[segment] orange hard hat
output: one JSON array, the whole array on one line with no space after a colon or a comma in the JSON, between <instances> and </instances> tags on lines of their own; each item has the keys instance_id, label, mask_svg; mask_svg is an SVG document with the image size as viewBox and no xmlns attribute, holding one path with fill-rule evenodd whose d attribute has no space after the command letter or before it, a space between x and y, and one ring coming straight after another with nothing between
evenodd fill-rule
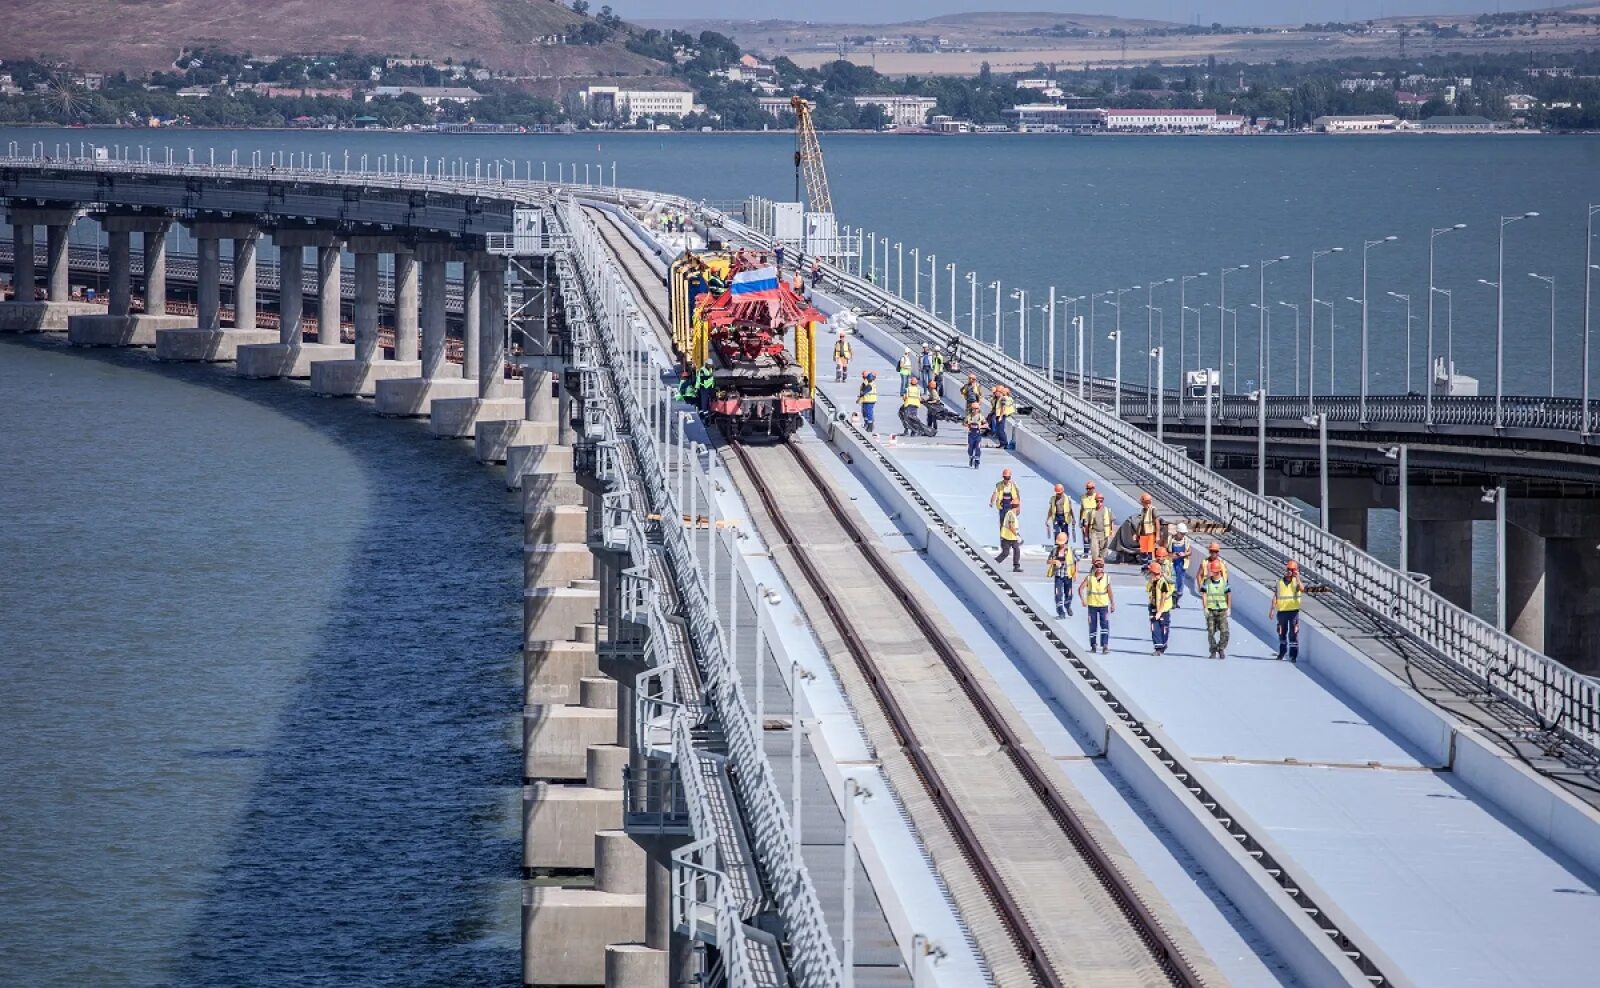
<instances>
[{"instance_id":1,"label":"orange hard hat","mask_svg":"<svg viewBox=\"0 0 1600 988\"><path fill-rule=\"evenodd\" d=\"M1208 549L1211 553L1220 552L1221 546L1219 542L1214 541L1209 544Z\"/></svg>"},{"instance_id":2,"label":"orange hard hat","mask_svg":"<svg viewBox=\"0 0 1600 988\"><path fill-rule=\"evenodd\" d=\"M1054 492L1058 494L1064 493L1064 485L1058 483L1054 487Z\"/></svg>"},{"instance_id":3,"label":"orange hard hat","mask_svg":"<svg viewBox=\"0 0 1600 988\"><path fill-rule=\"evenodd\" d=\"M1297 571L1299 567L1296 560L1291 559L1286 562L1286 569L1290 571Z\"/></svg>"},{"instance_id":4,"label":"orange hard hat","mask_svg":"<svg viewBox=\"0 0 1600 988\"><path fill-rule=\"evenodd\" d=\"M1141 494L1141 503L1148 504L1152 502L1152 497L1147 493L1143 493L1145 494Z\"/></svg>"},{"instance_id":5,"label":"orange hard hat","mask_svg":"<svg viewBox=\"0 0 1600 988\"><path fill-rule=\"evenodd\" d=\"M1149 572L1155 575L1160 575L1162 572L1162 567L1156 563L1151 563L1147 568Z\"/></svg>"},{"instance_id":6,"label":"orange hard hat","mask_svg":"<svg viewBox=\"0 0 1600 988\"><path fill-rule=\"evenodd\" d=\"M1002 472L1002 477L1006 479L1011 478L1012 474L1011 470L1009 468L1005 468Z\"/></svg>"},{"instance_id":7,"label":"orange hard hat","mask_svg":"<svg viewBox=\"0 0 1600 988\"><path fill-rule=\"evenodd\" d=\"M1057 545L1067 544L1068 539L1067 533L1063 532L1057 533L1055 541Z\"/></svg>"}]
</instances>

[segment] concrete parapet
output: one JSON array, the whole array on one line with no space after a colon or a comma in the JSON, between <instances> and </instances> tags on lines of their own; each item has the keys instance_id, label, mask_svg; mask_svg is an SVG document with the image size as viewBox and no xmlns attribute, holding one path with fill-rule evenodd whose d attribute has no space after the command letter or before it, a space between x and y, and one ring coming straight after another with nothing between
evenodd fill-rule
<instances>
[{"instance_id":1,"label":"concrete parapet","mask_svg":"<svg viewBox=\"0 0 1600 988\"><path fill-rule=\"evenodd\" d=\"M328 396L354 396L373 397L378 381L414 378L420 373L420 362L414 361L407 362L383 360L366 361L353 359L316 361L311 368L310 386L313 393Z\"/></svg>"},{"instance_id":2,"label":"concrete parapet","mask_svg":"<svg viewBox=\"0 0 1600 988\"><path fill-rule=\"evenodd\" d=\"M613 701L612 708L595 708L570 704L530 706L524 709L523 727L524 781L585 781L589 774L589 753L592 748L615 741L617 730L617 713Z\"/></svg>"},{"instance_id":3,"label":"concrete parapet","mask_svg":"<svg viewBox=\"0 0 1600 988\"><path fill-rule=\"evenodd\" d=\"M605 946L605 975L604 988L657 988L668 983L670 953L665 950L658 950L641 943L614 943Z\"/></svg>"},{"instance_id":4,"label":"concrete parapet","mask_svg":"<svg viewBox=\"0 0 1600 988\"><path fill-rule=\"evenodd\" d=\"M597 589L570 587L555 588L537 587L524 589L524 642L555 641L572 640L579 625L593 625L599 603L599 593Z\"/></svg>"},{"instance_id":5,"label":"concrete parapet","mask_svg":"<svg viewBox=\"0 0 1600 988\"><path fill-rule=\"evenodd\" d=\"M537 887L529 889L523 912L523 979L525 985L597 985L606 984L609 945L620 942L635 943L643 938L645 901L644 894L622 894L572 888ZM657 988L666 984L665 977L651 986Z\"/></svg>"},{"instance_id":6,"label":"concrete parapet","mask_svg":"<svg viewBox=\"0 0 1600 988\"><path fill-rule=\"evenodd\" d=\"M107 311L104 307L90 303L55 301L10 301L0 303L0 333L67 332L70 319L75 316L104 315Z\"/></svg>"},{"instance_id":7,"label":"concrete parapet","mask_svg":"<svg viewBox=\"0 0 1600 988\"><path fill-rule=\"evenodd\" d=\"M586 506L556 504L544 506L524 516L524 545L531 546L562 544L587 544L589 532L589 512Z\"/></svg>"},{"instance_id":8,"label":"concrete parapet","mask_svg":"<svg viewBox=\"0 0 1600 988\"><path fill-rule=\"evenodd\" d=\"M475 430L475 456L480 463L498 463L507 461L508 450L514 446L546 445L555 442L558 437L558 430L554 423L533 422L522 419L485 420L480 417Z\"/></svg>"},{"instance_id":9,"label":"concrete parapet","mask_svg":"<svg viewBox=\"0 0 1600 988\"><path fill-rule=\"evenodd\" d=\"M603 789L582 785L537 782L525 788L523 814L524 831L523 868L533 872L560 870L594 870L595 832L621 829L623 816L623 795L620 789Z\"/></svg>"},{"instance_id":10,"label":"concrete parapet","mask_svg":"<svg viewBox=\"0 0 1600 988\"><path fill-rule=\"evenodd\" d=\"M520 398L474 398L435 398L430 409L430 431L438 438L469 438L474 436L476 423L480 422L521 420L524 405Z\"/></svg>"},{"instance_id":11,"label":"concrete parapet","mask_svg":"<svg viewBox=\"0 0 1600 988\"><path fill-rule=\"evenodd\" d=\"M527 477L545 474L560 474L570 477L573 472L573 447L564 445L522 446L512 445L506 451L506 481L509 489L523 488Z\"/></svg>"},{"instance_id":12,"label":"concrete parapet","mask_svg":"<svg viewBox=\"0 0 1600 988\"><path fill-rule=\"evenodd\" d=\"M550 545L524 545L524 588L541 587L566 587L576 580L594 579L595 573L594 556L582 542Z\"/></svg>"},{"instance_id":13,"label":"concrete parapet","mask_svg":"<svg viewBox=\"0 0 1600 988\"><path fill-rule=\"evenodd\" d=\"M156 359L168 362L235 362L240 346L277 345L278 333L272 330L250 329L219 329L207 330L191 328L159 329L155 334Z\"/></svg>"},{"instance_id":14,"label":"concrete parapet","mask_svg":"<svg viewBox=\"0 0 1600 988\"><path fill-rule=\"evenodd\" d=\"M587 679L599 676L597 652L594 642L568 641L537 641L528 643L523 651L524 673L524 705L582 703L583 684Z\"/></svg>"},{"instance_id":15,"label":"concrete parapet","mask_svg":"<svg viewBox=\"0 0 1600 988\"><path fill-rule=\"evenodd\" d=\"M286 344L274 343L239 346L237 350L237 373L240 377L257 379L288 378L304 379L311 377L311 367L314 362L326 360L350 360L353 356L354 344L330 344L316 343Z\"/></svg>"},{"instance_id":16,"label":"concrete parapet","mask_svg":"<svg viewBox=\"0 0 1600 988\"><path fill-rule=\"evenodd\" d=\"M75 346L157 346L158 332L194 326L194 318L180 315L150 315L142 314L116 315L71 315L68 320L68 343Z\"/></svg>"},{"instance_id":17,"label":"concrete parapet","mask_svg":"<svg viewBox=\"0 0 1600 988\"><path fill-rule=\"evenodd\" d=\"M411 377L376 381L374 390L376 410L379 415L398 417L414 417L429 416L434 400L450 398L468 398L476 395L476 382L455 377L443 376L453 364L441 369L441 375L430 381L419 377Z\"/></svg>"}]
</instances>

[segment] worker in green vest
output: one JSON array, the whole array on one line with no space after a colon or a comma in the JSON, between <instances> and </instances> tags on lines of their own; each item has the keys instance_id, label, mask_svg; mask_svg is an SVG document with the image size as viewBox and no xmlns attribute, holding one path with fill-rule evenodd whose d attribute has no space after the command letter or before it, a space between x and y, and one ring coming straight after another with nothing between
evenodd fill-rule
<instances>
[{"instance_id":1,"label":"worker in green vest","mask_svg":"<svg viewBox=\"0 0 1600 988\"><path fill-rule=\"evenodd\" d=\"M1204 609L1209 653L1210 658L1224 659L1229 642L1231 610L1231 590L1225 569L1220 562L1211 562L1203 565L1199 590Z\"/></svg>"}]
</instances>

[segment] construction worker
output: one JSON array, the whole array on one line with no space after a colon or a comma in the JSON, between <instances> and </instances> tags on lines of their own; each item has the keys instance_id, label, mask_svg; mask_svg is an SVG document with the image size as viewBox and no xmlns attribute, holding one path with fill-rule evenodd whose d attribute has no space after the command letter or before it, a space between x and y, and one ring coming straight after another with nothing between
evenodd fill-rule
<instances>
[{"instance_id":1,"label":"construction worker","mask_svg":"<svg viewBox=\"0 0 1600 988\"><path fill-rule=\"evenodd\" d=\"M1046 537L1047 541L1054 541L1057 535L1064 535L1070 531L1075 521L1074 501L1065 493L1064 485L1056 484L1052 495L1047 504L1047 528Z\"/></svg>"},{"instance_id":2,"label":"construction worker","mask_svg":"<svg viewBox=\"0 0 1600 988\"><path fill-rule=\"evenodd\" d=\"M1212 541L1208 546L1208 554L1207 559L1203 562L1205 566L1210 567L1214 565L1221 567L1221 571L1225 580L1229 574L1227 563L1221 559L1220 554L1221 547L1220 543L1216 541Z\"/></svg>"},{"instance_id":3,"label":"construction worker","mask_svg":"<svg viewBox=\"0 0 1600 988\"><path fill-rule=\"evenodd\" d=\"M836 381L845 382L848 378L849 363L853 355L852 347L848 336L842 333L836 337L833 349L833 354L836 370Z\"/></svg>"},{"instance_id":4,"label":"construction worker","mask_svg":"<svg viewBox=\"0 0 1600 988\"><path fill-rule=\"evenodd\" d=\"M690 367L684 366L680 372L679 384L674 394L676 400L688 402L694 399L696 390L695 379Z\"/></svg>"},{"instance_id":5,"label":"construction worker","mask_svg":"<svg viewBox=\"0 0 1600 988\"><path fill-rule=\"evenodd\" d=\"M1086 481L1084 493L1080 503L1078 514L1082 536L1082 552L1085 559L1091 558L1090 522L1095 506L1095 499L1096 489L1093 480Z\"/></svg>"},{"instance_id":6,"label":"construction worker","mask_svg":"<svg viewBox=\"0 0 1600 988\"><path fill-rule=\"evenodd\" d=\"M1105 560L1100 557L1094 557L1090 575L1083 580L1078 589L1079 597L1086 607L1089 625L1089 647L1091 654L1098 648L1103 654L1109 654L1109 615L1115 611L1115 602L1110 580L1105 571Z\"/></svg>"},{"instance_id":7,"label":"construction worker","mask_svg":"<svg viewBox=\"0 0 1600 988\"><path fill-rule=\"evenodd\" d=\"M1163 655L1169 643L1173 587L1160 562L1151 562L1147 568L1147 591L1153 649L1155 656Z\"/></svg>"},{"instance_id":8,"label":"construction worker","mask_svg":"<svg viewBox=\"0 0 1600 988\"><path fill-rule=\"evenodd\" d=\"M774 247L774 257L776 266L780 273L784 267L785 249L781 242Z\"/></svg>"},{"instance_id":9,"label":"construction worker","mask_svg":"<svg viewBox=\"0 0 1600 988\"><path fill-rule=\"evenodd\" d=\"M1175 532L1168 545L1168 552L1171 559L1175 594L1173 605L1175 609L1181 608L1186 572L1192 551L1188 538L1187 526L1185 522L1178 522L1175 528Z\"/></svg>"},{"instance_id":10,"label":"construction worker","mask_svg":"<svg viewBox=\"0 0 1600 988\"><path fill-rule=\"evenodd\" d=\"M943 400L943 376L946 362L942 349L935 348L932 353L931 364L931 376L929 380L929 388Z\"/></svg>"},{"instance_id":11,"label":"construction worker","mask_svg":"<svg viewBox=\"0 0 1600 988\"><path fill-rule=\"evenodd\" d=\"M1008 387L1003 385L997 385L992 392L992 421L991 426L998 448L1004 449L1009 447L1007 432L1009 420L1014 413L1015 406Z\"/></svg>"},{"instance_id":12,"label":"construction worker","mask_svg":"<svg viewBox=\"0 0 1600 988\"><path fill-rule=\"evenodd\" d=\"M1204 608L1209 654L1210 658L1224 659L1230 636L1231 591L1222 562L1204 564L1198 590Z\"/></svg>"},{"instance_id":13,"label":"construction worker","mask_svg":"<svg viewBox=\"0 0 1600 988\"><path fill-rule=\"evenodd\" d=\"M973 402L968 405L966 414L963 421L967 429L967 451L969 459L969 466L974 469L980 468L982 437L985 421L978 403Z\"/></svg>"},{"instance_id":14,"label":"construction worker","mask_svg":"<svg viewBox=\"0 0 1600 988\"><path fill-rule=\"evenodd\" d=\"M1140 564L1149 564L1154 557L1157 538L1160 531L1160 521L1153 504L1152 496L1143 492L1140 497L1141 508L1138 520L1137 530Z\"/></svg>"},{"instance_id":15,"label":"construction worker","mask_svg":"<svg viewBox=\"0 0 1600 988\"><path fill-rule=\"evenodd\" d=\"M1012 480L1012 472L1008 467L1002 470L1002 480L996 484L990 500L990 506L998 511L1002 523L1007 511L1021 508L1020 490Z\"/></svg>"},{"instance_id":16,"label":"construction worker","mask_svg":"<svg viewBox=\"0 0 1600 988\"><path fill-rule=\"evenodd\" d=\"M1009 554L1013 562L1012 573L1021 573L1020 554L1021 540L1017 506L1001 511L999 539L1000 539L1000 553L996 560L997 563L1003 563Z\"/></svg>"},{"instance_id":17,"label":"construction worker","mask_svg":"<svg viewBox=\"0 0 1600 988\"><path fill-rule=\"evenodd\" d=\"M919 360L919 368L921 379L927 383L931 390L933 386L933 355L929 343L923 343Z\"/></svg>"},{"instance_id":18,"label":"construction worker","mask_svg":"<svg viewBox=\"0 0 1600 988\"><path fill-rule=\"evenodd\" d=\"M708 360L699 369L695 384L697 392L700 410L703 414L709 411L710 403L715 393L714 373Z\"/></svg>"},{"instance_id":19,"label":"construction worker","mask_svg":"<svg viewBox=\"0 0 1600 988\"><path fill-rule=\"evenodd\" d=\"M1116 524L1111 509L1105 505L1104 495L1097 493L1095 497L1095 506L1089 518L1085 523L1090 538L1090 557L1096 559L1104 559L1109 548L1116 529Z\"/></svg>"},{"instance_id":20,"label":"construction worker","mask_svg":"<svg viewBox=\"0 0 1600 988\"><path fill-rule=\"evenodd\" d=\"M1070 544L1068 534L1064 531L1056 534L1054 547L1047 563L1046 575L1053 579L1056 615L1059 618L1072 616L1072 601L1073 585L1078 575L1077 557Z\"/></svg>"},{"instance_id":21,"label":"construction worker","mask_svg":"<svg viewBox=\"0 0 1600 988\"><path fill-rule=\"evenodd\" d=\"M791 281L791 287L795 295L804 297L805 285L803 273L797 269Z\"/></svg>"},{"instance_id":22,"label":"construction worker","mask_svg":"<svg viewBox=\"0 0 1600 988\"><path fill-rule=\"evenodd\" d=\"M902 355L897 364L897 371L900 377L902 395L913 370L912 354L910 348L905 348Z\"/></svg>"},{"instance_id":23,"label":"construction worker","mask_svg":"<svg viewBox=\"0 0 1600 988\"><path fill-rule=\"evenodd\" d=\"M811 266L811 283L814 290L821 284L823 272L820 259L814 259Z\"/></svg>"},{"instance_id":24,"label":"construction worker","mask_svg":"<svg viewBox=\"0 0 1600 988\"><path fill-rule=\"evenodd\" d=\"M982 387L979 383L976 374L969 373L960 393L964 404L968 405L977 404L981 406L984 396Z\"/></svg>"},{"instance_id":25,"label":"construction worker","mask_svg":"<svg viewBox=\"0 0 1600 988\"><path fill-rule=\"evenodd\" d=\"M921 390L917 378L910 377L902 393L902 402L899 413L904 435L914 436L923 435L923 427L917 418L922 404Z\"/></svg>"},{"instance_id":26,"label":"construction worker","mask_svg":"<svg viewBox=\"0 0 1600 988\"><path fill-rule=\"evenodd\" d=\"M1172 581L1175 576L1170 556L1164 547L1158 545L1155 549L1154 553L1153 564L1158 565L1161 569L1163 576Z\"/></svg>"},{"instance_id":27,"label":"construction worker","mask_svg":"<svg viewBox=\"0 0 1600 988\"><path fill-rule=\"evenodd\" d=\"M942 409L942 401L936 393L933 383L928 383L924 392L925 424L925 434L931 437L937 435L937 422Z\"/></svg>"},{"instance_id":28,"label":"construction worker","mask_svg":"<svg viewBox=\"0 0 1600 988\"><path fill-rule=\"evenodd\" d=\"M1274 596L1269 606L1269 618L1276 616L1279 642L1277 658L1282 661L1287 655L1289 661L1296 662L1298 657L1299 622L1303 585L1300 579L1298 563L1292 559L1286 563L1284 576L1278 581Z\"/></svg>"},{"instance_id":29,"label":"construction worker","mask_svg":"<svg viewBox=\"0 0 1600 988\"><path fill-rule=\"evenodd\" d=\"M860 407L863 427L869 433L875 431L875 407L877 400L877 391L875 381L875 372L864 372L857 402Z\"/></svg>"}]
</instances>

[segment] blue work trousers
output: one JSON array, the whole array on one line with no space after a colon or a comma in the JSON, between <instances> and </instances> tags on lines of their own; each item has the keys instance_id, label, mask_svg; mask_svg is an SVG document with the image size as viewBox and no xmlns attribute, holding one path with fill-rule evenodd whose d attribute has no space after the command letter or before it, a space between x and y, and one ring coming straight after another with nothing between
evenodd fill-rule
<instances>
[{"instance_id":1,"label":"blue work trousers","mask_svg":"<svg viewBox=\"0 0 1600 988\"><path fill-rule=\"evenodd\" d=\"M1108 648L1109 640L1109 607L1097 607L1091 606L1087 608L1089 627L1089 643L1091 648Z\"/></svg>"},{"instance_id":2,"label":"blue work trousers","mask_svg":"<svg viewBox=\"0 0 1600 988\"><path fill-rule=\"evenodd\" d=\"M1164 651L1167 647L1169 639L1171 615L1169 611L1159 616L1151 618L1151 632L1153 645L1158 652Z\"/></svg>"},{"instance_id":3,"label":"blue work trousers","mask_svg":"<svg viewBox=\"0 0 1600 988\"><path fill-rule=\"evenodd\" d=\"M995 416L992 421L992 428L998 447L1003 449L1007 448L1008 444L1006 426L1007 421L1005 417Z\"/></svg>"},{"instance_id":4,"label":"blue work trousers","mask_svg":"<svg viewBox=\"0 0 1600 988\"><path fill-rule=\"evenodd\" d=\"M1174 607L1180 602L1183 596L1186 564L1186 559L1173 557Z\"/></svg>"},{"instance_id":5,"label":"blue work trousers","mask_svg":"<svg viewBox=\"0 0 1600 988\"><path fill-rule=\"evenodd\" d=\"M967 440L967 451L969 459L969 465L974 468L979 467L981 459L981 449L982 429L969 429Z\"/></svg>"},{"instance_id":6,"label":"blue work trousers","mask_svg":"<svg viewBox=\"0 0 1600 988\"><path fill-rule=\"evenodd\" d=\"M1070 577L1058 575L1053 578L1054 590L1054 598L1057 616L1072 615L1072 597L1073 583Z\"/></svg>"},{"instance_id":7,"label":"blue work trousers","mask_svg":"<svg viewBox=\"0 0 1600 988\"><path fill-rule=\"evenodd\" d=\"M862 423L866 431L871 432L875 430L875 403L870 402L861 404Z\"/></svg>"},{"instance_id":8,"label":"blue work trousers","mask_svg":"<svg viewBox=\"0 0 1600 988\"><path fill-rule=\"evenodd\" d=\"M1300 611L1278 611L1276 616L1279 642L1277 658L1281 660L1287 657L1291 661L1297 661Z\"/></svg>"}]
</instances>

